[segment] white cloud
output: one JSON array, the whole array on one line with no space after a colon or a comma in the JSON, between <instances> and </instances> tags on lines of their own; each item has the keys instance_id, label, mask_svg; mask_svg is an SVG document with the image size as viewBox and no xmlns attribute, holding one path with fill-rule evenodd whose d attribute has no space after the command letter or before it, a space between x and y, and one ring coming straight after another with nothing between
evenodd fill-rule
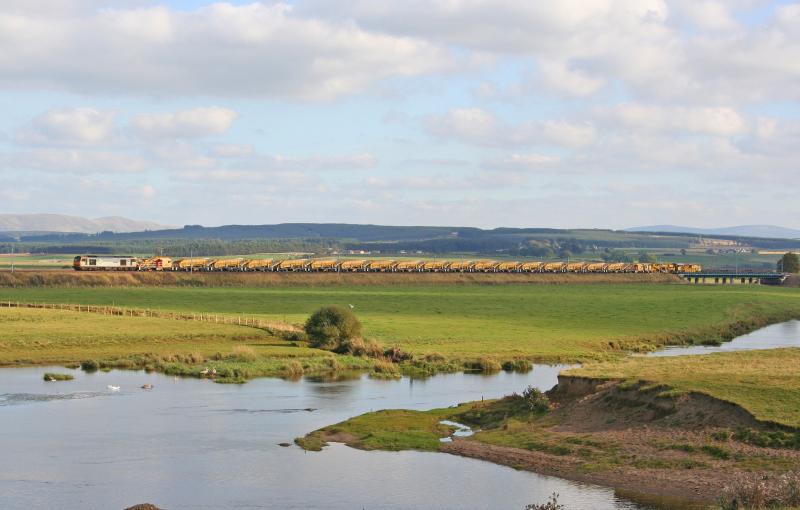
<instances>
[{"instance_id":1,"label":"white cloud","mask_svg":"<svg viewBox=\"0 0 800 510\"><path fill-rule=\"evenodd\" d=\"M308 100L328 100L361 91L386 78L419 75L452 67L448 53L436 45L416 39L367 31L351 23L295 15L293 7L286 3L254 3L242 5L216 3L193 10L174 10L166 7L108 8L84 11L58 10L48 13L33 9L3 10L0 15L0 85L7 87L39 87L58 88L81 93L134 93L159 96L170 95L214 94L222 96L274 96Z\"/></svg>"},{"instance_id":2,"label":"white cloud","mask_svg":"<svg viewBox=\"0 0 800 510\"><path fill-rule=\"evenodd\" d=\"M569 95L578 96L585 96L593 94L597 91L605 84L605 80L602 78L590 76L586 71L578 69L570 68L566 62L562 61L552 61L543 59L539 64L544 84L549 88L557 92Z\"/></svg>"},{"instance_id":3,"label":"white cloud","mask_svg":"<svg viewBox=\"0 0 800 510\"><path fill-rule=\"evenodd\" d=\"M115 112L103 111L94 108L84 107L74 108L52 109L33 119L29 128L23 130L17 134L16 140L22 143L45 144L97 144L109 141L115 134L116 129L115 120Z\"/></svg>"},{"instance_id":4,"label":"white cloud","mask_svg":"<svg viewBox=\"0 0 800 510\"><path fill-rule=\"evenodd\" d=\"M226 108L216 107L199 107L193 109L170 113L154 113L140 114L133 117L130 124L133 131L137 136L150 139L174 139L202 137L221 134L228 130L238 115L235 111Z\"/></svg>"},{"instance_id":5,"label":"white cloud","mask_svg":"<svg viewBox=\"0 0 800 510\"><path fill-rule=\"evenodd\" d=\"M638 130L653 131L661 131L677 133L692 133L726 137L744 134L749 128L747 123L740 113L731 107L688 107L649 105L632 103L622 103L610 108L599 108L599 116L605 117L626 127Z\"/></svg>"},{"instance_id":6,"label":"white cloud","mask_svg":"<svg viewBox=\"0 0 800 510\"><path fill-rule=\"evenodd\" d=\"M98 151L83 149L51 148L43 148L34 150L0 154L0 169L8 171L30 171L85 174L100 174L131 173L142 172L148 168L148 162L139 155L126 153L103 150Z\"/></svg>"},{"instance_id":7,"label":"white cloud","mask_svg":"<svg viewBox=\"0 0 800 510\"><path fill-rule=\"evenodd\" d=\"M511 154L511 155L486 161L483 166L490 169L528 170L539 170L543 168L549 167L561 161L561 157L541 154Z\"/></svg>"}]
</instances>

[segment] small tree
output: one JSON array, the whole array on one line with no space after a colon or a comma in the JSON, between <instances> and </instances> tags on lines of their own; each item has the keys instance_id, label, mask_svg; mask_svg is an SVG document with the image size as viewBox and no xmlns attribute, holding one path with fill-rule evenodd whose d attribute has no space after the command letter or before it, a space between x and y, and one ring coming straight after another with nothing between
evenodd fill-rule
<instances>
[{"instance_id":1,"label":"small tree","mask_svg":"<svg viewBox=\"0 0 800 510\"><path fill-rule=\"evenodd\" d=\"M314 347L335 350L343 343L360 336L361 332L361 324L353 313L349 310L339 306L327 306L316 311L310 316L305 325L305 331L309 338L310 345Z\"/></svg>"},{"instance_id":2,"label":"small tree","mask_svg":"<svg viewBox=\"0 0 800 510\"><path fill-rule=\"evenodd\" d=\"M796 273L800 272L800 258L797 254L790 252L786 252L781 258L778 262L777 267L778 271L786 273Z\"/></svg>"}]
</instances>

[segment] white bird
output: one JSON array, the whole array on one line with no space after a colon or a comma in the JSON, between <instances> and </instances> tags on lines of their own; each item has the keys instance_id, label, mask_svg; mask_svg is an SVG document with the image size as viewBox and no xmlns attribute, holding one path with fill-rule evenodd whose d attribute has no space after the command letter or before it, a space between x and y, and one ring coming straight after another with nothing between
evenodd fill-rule
<instances>
[{"instance_id":1,"label":"white bird","mask_svg":"<svg viewBox=\"0 0 800 510\"><path fill-rule=\"evenodd\" d=\"M209 369L206 367L205 369L200 372L200 374L204 376L208 374L209 373Z\"/></svg>"},{"instance_id":2,"label":"white bird","mask_svg":"<svg viewBox=\"0 0 800 510\"><path fill-rule=\"evenodd\" d=\"M354 309L354 305L352 304L348 304L348 306L352 309Z\"/></svg>"},{"instance_id":3,"label":"white bird","mask_svg":"<svg viewBox=\"0 0 800 510\"><path fill-rule=\"evenodd\" d=\"M217 373L216 369L214 368L212 368L211 373L212 375L216 375Z\"/></svg>"},{"instance_id":4,"label":"white bird","mask_svg":"<svg viewBox=\"0 0 800 510\"><path fill-rule=\"evenodd\" d=\"M153 385L151 384L145 384L141 386L142 389L149 390L153 389Z\"/></svg>"},{"instance_id":5,"label":"white bird","mask_svg":"<svg viewBox=\"0 0 800 510\"><path fill-rule=\"evenodd\" d=\"M120 390L120 386L108 385L107 388L112 391L118 391Z\"/></svg>"}]
</instances>

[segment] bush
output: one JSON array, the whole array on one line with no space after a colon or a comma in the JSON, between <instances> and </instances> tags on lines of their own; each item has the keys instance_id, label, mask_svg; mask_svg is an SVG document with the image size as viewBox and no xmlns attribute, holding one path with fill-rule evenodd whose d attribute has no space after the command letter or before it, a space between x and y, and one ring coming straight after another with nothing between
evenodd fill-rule
<instances>
[{"instance_id":1,"label":"bush","mask_svg":"<svg viewBox=\"0 0 800 510\"><path fill-rule=\"evenodd\" d=\"M536 504L532 504L526 505L525 510L563 510L566 508L558 503L558 493L553 493L548 500L544 503Z\"/></svg>"},{"instance_id":2,"label":"bush","mask_svg":"<svg viewBox=\"0 0 800 510\"><path fill-rule=\"evenodd\" d=\"M100 363L95 360L86 360L82 361L80 365L81 369L87 372L92 372L97 371L100 367Z\"/></svg>"},{"instance_id":3,"label":"bush","mask_svg":"<svg viewBox=\"0 0 800 510\"><path fill-rule=\"evenodd\" d=\"M519 372L523 373L528 372L533 368L531 363L524 359L516 359L503 362L502 369L507 372Z\"/></svg>"},{"instance_id":4,"label":"bush","mask_svg":"<svg viewBox=\"0 0 800 510\"><path fill-rule=\"evenodd\" d=\"M548 397L538 389L532 386L528 386L523 392L522 394L526 407L531 411L537 413L543 413L550 409L550 405Z\"/></svg>"},{"instance_id":5,"label":"bush","mask_svg":"<svg viewBox=\"0 0 800 510\"><path fill-rule=\"evenodd\" d=\"M774 476L751 474L742 476L722 490L718 503L722 510L764 509L769 508L790 508L800 506L800 473L788 473L778 476Z\"/></svg>"},{"instance_id":6,"label":"bush","mask_svg":"<svg viewBox=\"0 0 800 510\"><path fill-rule=\"evenodd\" d=\"M482 357L477 360L473 361L469 361L464 363L464 367L466 370L479 371L486 373L492 373L500 371L502 367L500 363L495 360L491 358L486 357Z\"/></svg>"},{"instance_id":7,"label":"bush","mask_svg":"<svg viewBox=\"0 0 800 510\"><path fill-rule=\"evenodd\" d=\"M361 324L351 311L339 306L329 306L319 309L310 316L305 325L305 331L312 347L334 350L340 347L343 342L359 337L361 333Z\"/></svg>"}]
</instances>

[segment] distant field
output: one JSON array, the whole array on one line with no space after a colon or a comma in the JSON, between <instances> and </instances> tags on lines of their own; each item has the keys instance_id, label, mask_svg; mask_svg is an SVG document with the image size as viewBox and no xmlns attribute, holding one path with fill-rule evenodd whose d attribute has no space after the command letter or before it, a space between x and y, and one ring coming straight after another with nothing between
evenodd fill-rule
<instances>
[{"instance_id":1,"label":"distant field","mask_svg":"<svg viewBox=\"0 0 800 510\"><path fill-rule=\"evenodd\" d=\"M759 420L775 422L800 428L800 349L779 349L728 353L717 353L701 356L662 357L652 358L635 357L612 363L591 364L567 372L567 374L606 379L639 380L666 385L679 391L693 391L707 394L716 398L737 404L748 410Z\"/></svg>"},{"instance_id":2,"label":"distant field","mask_svg":"<svg viewBox=\"0 0 800 510\"><path fill-rule=\"evenodd\" d=\"M672 284L479 285L466 283L455 285L333 285L316 287L305 285L256 288L124 287L76 288L0 288L0 300L112 305L163 310L251 314L273 320L302 324L311 312L324 305L337 304L352 308L363 323L366 337L420 354L439 353L451 359L470 359L486 355L507 358L518 356L540 361L570 361L607 358L623 348L646 349L663 342L715 339L773 321L800 316L800 293L793 289L754 286L706 287Z\"/></svg>"}]
</instances>

